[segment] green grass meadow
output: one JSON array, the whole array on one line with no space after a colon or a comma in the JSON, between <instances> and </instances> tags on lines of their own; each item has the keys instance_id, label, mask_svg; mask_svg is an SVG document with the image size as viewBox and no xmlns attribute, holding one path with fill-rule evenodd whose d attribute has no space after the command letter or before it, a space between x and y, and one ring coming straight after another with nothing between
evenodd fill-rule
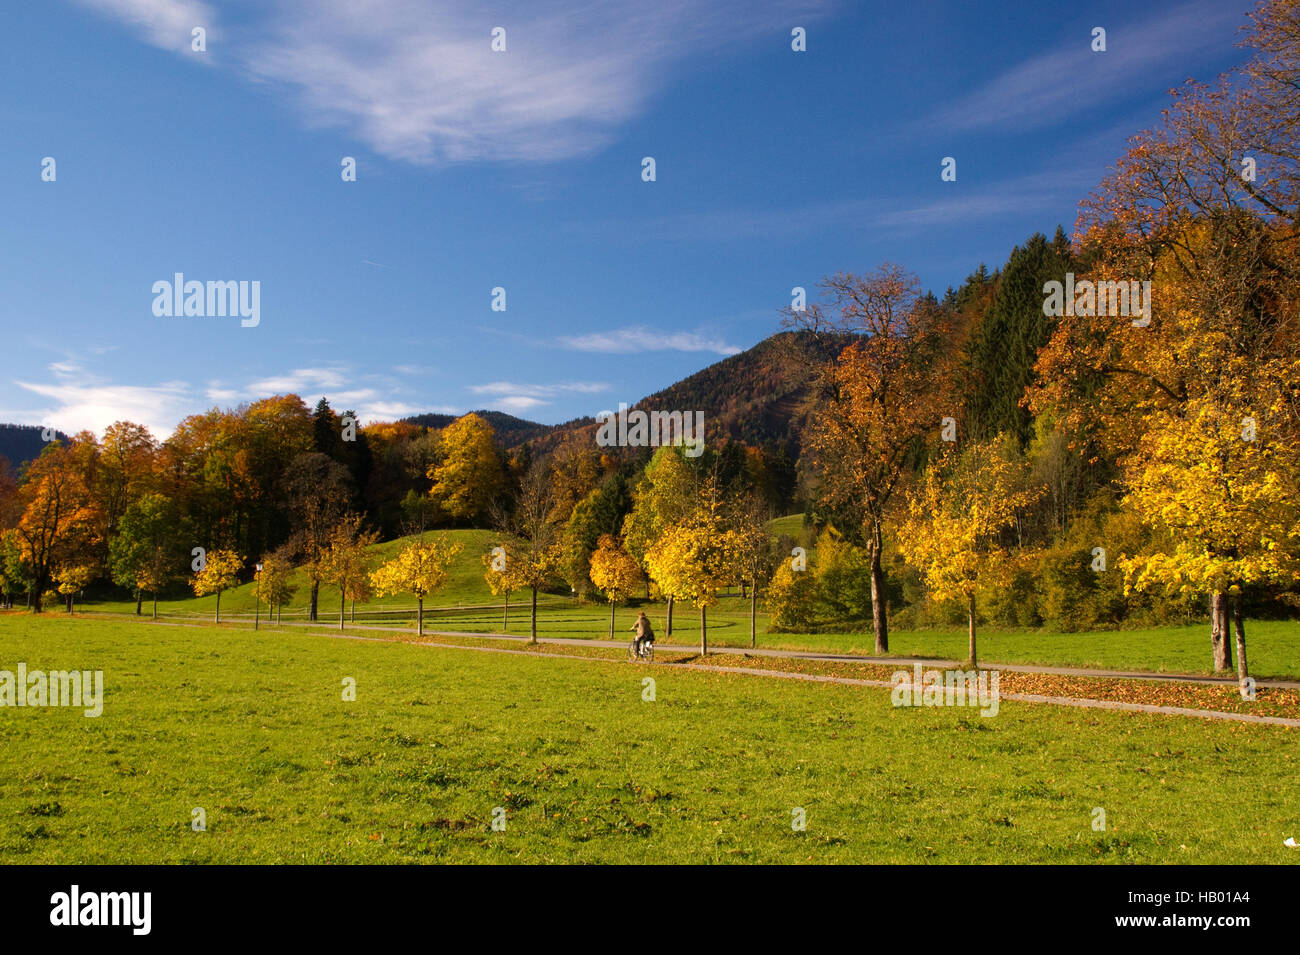
<instances>
[{"instance_id":1,"label":"green grass meadow","mask_svg":"<svg viewBox=\"0 0 1300 955\"><path fill-rule=\"evenodd\" d=\"M268 631L49 615L0 614L0 669L99 669L105 678L104 715L86 719L78 708L0 708L0 859L8 863L802 862L1281 863L1300 860L1282 841L1300 835L1299 754L1294 729L1006 702L992 719L958 708L894 709L887 690L629 664L341 639L317 631ZM195 807L206 810L207 831L190 828ZM356 701L342 700L344 678L356 680ZM806 811L806 831L791 829L796 807ZM1092 829L1096 807L1106 810L1106 831ZM496 807L505 809L505 831L490 827ZM646 676L655 679L655 701L642 700Z\"/></svg>"}]
</instances>

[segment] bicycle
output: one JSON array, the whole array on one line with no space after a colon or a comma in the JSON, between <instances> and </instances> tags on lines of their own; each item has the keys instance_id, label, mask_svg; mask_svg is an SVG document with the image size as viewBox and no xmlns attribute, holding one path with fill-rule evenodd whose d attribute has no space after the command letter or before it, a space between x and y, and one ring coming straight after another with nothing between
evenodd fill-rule
<instances>
[{"instance_id":1,"label":"bicycle","mask_svg":"<svg viewBox=\"0 0 1300 955\"><path fill-rule=\"evenodd\" d=\"M652 663L654 654L654 640L643 641L639 653L635 637L629 644L628 653L628 657L629 661L634 662L638 660L642 660L648 663Z\"/></svg>"}]
</instances>

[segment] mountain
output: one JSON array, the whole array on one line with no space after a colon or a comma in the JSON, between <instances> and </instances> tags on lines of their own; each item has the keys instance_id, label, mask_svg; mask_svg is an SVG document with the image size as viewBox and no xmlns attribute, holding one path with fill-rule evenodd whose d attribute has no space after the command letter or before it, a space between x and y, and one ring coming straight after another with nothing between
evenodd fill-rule
<instances>
[{"instance_id":1,"label":"mountain","mask_svg":"<svg viewBox=\"0 0 1300 955\"><path fill-rule=\"evenodd\" d=\"M558 426L547 425L519 418L509 414L497 411L478 410L474 413L485 419L492 427L500 444L508 449L533 441L555 430ZM460 416L435 413L426 413L401 419L405 422L427 428L442 429Z\"/></svg>"},{"instance_id":2,"label":"mountain","mask_svg":"<svg viewBox=\"0 0 1300 955\"><path fill-rule=\"evenodd\" d=\"M635 403L632 409L704 413L706 444L735 440L754 446L769 444L785 449L791 460L798 460L806 422L805 401L807 397L814 344L808 333L782 332L765 339L749 349L723 359ZM535 453L548 453L574 434L594 440L597 424L593 418L583 418L557 426L530 442ZM833 336L840 347L848 340Z\"/></svg>"},{"instance_id":3,"label":"mountain","mask_svg":"<svg viewBox=\"0 0 1300 955\"><path fill-rule=\"evenodd\" d=\"M40 455L47 443L44 439L42 426L0 424L0 455L15 469ZM55 430L54 438L66 443L69 439L65 433Z\"/></svg>"}]
</instances>

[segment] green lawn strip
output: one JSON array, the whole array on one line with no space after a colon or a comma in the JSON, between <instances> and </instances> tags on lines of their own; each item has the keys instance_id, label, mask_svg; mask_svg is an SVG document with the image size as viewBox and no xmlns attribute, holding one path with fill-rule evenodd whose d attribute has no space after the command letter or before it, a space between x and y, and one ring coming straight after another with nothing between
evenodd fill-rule
<instances>
[{"instance_id":1,"label":"green lawn strip","mask_svg":"<svg viewBox=\"0 0 1300 955\"><path fill-rule=\"evenodd\" d=\"M1289 732L1278 728L1007 703L992 720L960 708L893 708L888 695L853 687L699 672L676 666L603 666L526 654L437 652L387 641L321 639L310 634L203 627L152 627L125 620L0 618L0 666L104 669L106 712L96 720L69 709L0 708L0 854L8 862L702 862L1300 862L1281 841L1300 830L1293 784L1300 761ZM195 806L207 810L207 832L189 826ZM341 700L343 678L356 679L357 701ZM790 829L796 807L807 811L807 831ZM506 831L490 829L495 807L506 809ZM655 679L655 702L643 702L645 676ZM1107 829L1093 831L1094 808L1105 809Z\"/></svg>"}]
</instances>

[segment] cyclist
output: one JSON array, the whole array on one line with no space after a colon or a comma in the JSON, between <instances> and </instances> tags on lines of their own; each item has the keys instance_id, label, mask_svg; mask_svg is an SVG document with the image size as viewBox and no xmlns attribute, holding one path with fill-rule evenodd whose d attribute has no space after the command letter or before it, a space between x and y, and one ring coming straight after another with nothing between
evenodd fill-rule
<instances>
[{"instance_id":1,"label":"cyclist","mask_svg":"<svg viewBox=\"0 0 1300 955\"><path fill-rule=\"evenodd\" d=\"M634 632L633 648L638 657L642 654L644 644L653 644L655 637L650 621L645 612L641 611L632 627L628 628Z\"/></svg>"}]
</instances>

